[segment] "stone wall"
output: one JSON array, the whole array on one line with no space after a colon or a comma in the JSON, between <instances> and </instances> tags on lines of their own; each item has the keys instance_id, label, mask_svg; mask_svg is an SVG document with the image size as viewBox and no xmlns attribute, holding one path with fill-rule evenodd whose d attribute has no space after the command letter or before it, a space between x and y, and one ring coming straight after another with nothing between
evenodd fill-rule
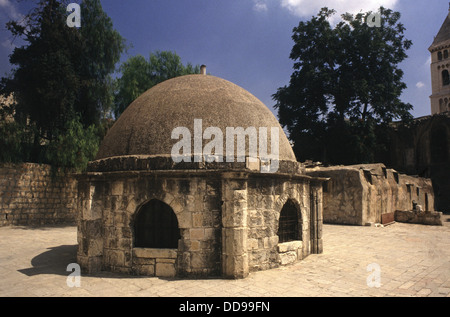
<instances>
[{"instance_id":1,"label":"stone wall","mask_svg":"<svg viewBox=\"0 0 450 317\"><path fill-rule=\"evenodd\" d=\"M195 170L165 171L138 171L97 173L93 172L79 175L78 190L78 262L86 274L104 270L123 273L156 276L221 276L229 278L245 278L250 272L292 263L286 258L296 254L296 261L313 253L322 253L322 216L321 181L304 175L276 174L263 174L246 171L234 172ZM176 249L159 250L134 247L134 220L141 207L154 199L158 200L168 205L176 215L181 238ZM293 247L279 249L277 231L281 209L289 198L295 203L302 216L302 241Z\"/></svg>"},{"instance_id":2,"label":"stone wall","mask_svg":"<svg viewBox=\"0 0 450 317\"><path fill-rule=\"evenodd\" d=\"M435 209L444 212L450 212L450 112L442 114L418 118L407 124L400 122L392 124L391 128L387 130L390 136L390 143L388 156L383 162L387 165L397 170L402 173L430 178L432 180L435 193Z\"/></svg>"},{"instance_id":3,"label":"stone wall","mask_svg":"<svg viewBox=\"0 0 450 317\"><path fill-rule=\"evenodd\" d=\"M17 225L29 226L59 224L75 224L77 188L75 179L69 176L65 176L61 178L52 178L50 170L50 166L38 164L24 163L26 164L8 165L2 165L0 168L0 226Z\"/></svg>"},{"instance_id":4,"label":"stone wall","mask_svg":"<svg viewBox=\"0 0 450 317\"><path fill-rule=\"evenodd\" d=\"M397 210L395 213L395 221L405 223L429 225L443 226L442 220L443 212L422 212L406 211Z\"/></svg>"},{"instance_id":5,"label":"stone wall","mask_svg":"<svg viewBox=\"0 0 450 317\"><path fill-rule=\"evenodd\" d=\"M155 173L149 173L144 176L137 173L116 173L107 177L95 176L86 178L81 177L79 182L78 253L78 262L87 273L104 270L122 273L155 276L158 272L158 262L165 263L164 277L170 271L176 271L179 276L193 275L197 276L220 275L221 250L220 183L213 176L206 178L193 175L174 174L170 177ZM154 250L149 249L143 250L134 247L134 219L141 206L153 199L159 200L170 206L177 217L181 236L178 249L173 252L166 251L170 254L176 253L176 258L171 257L153 256ZM167 268L171 263L173 270Z\"/></svg>"},{"instance_id":6,"label":"stone wall","mask_svg":"<svg viewBox=\"0 0 450 317\"><path fill-rule=\"evenodd\" d=\"M324 223L348 224L355 225L360 225L362 220L363 204L362 195L363 197L363 189L360 172L349 168L339 167L341 168L321 168L307 171L308 173L315 176L327 177L331 179L323 185L323 199L324 203L323 210Z\"/></svg>"},{"instance_id":7,"label":"stone wall","mask_svg":"<svg viewBox=\"0 0 450 317\"><path fill-rule=\"evenodd\" d=\"M325 184L323 196L324 202L324 223L330 223L356 225L364 225L368 223L381 223L381 215L393 213L397 210L413 210L413 201L422 206L423 210L434 211L434 195L432 183L430 179L409 176L401 174L394 170L388 169L382 164L367 164L365 165L321 167L306 170L309 175L330 178L329 182Z\"/></svg>"},{"instance_id":8,"label":"stone wall","mask_svg":"<svg viewBox=\"0 0 450 317\"><path fill-rule=\"evenodd\" d=\"M248 180L248 203L247 207L248 211L248 245L249 271L265 270L292 262L285 259L288 255L294 261L302 259L312 253L321 253L321 247L316 245L315 238L321 241L322 218L322 207L313 208L313 210L319 211L317 219L311 219L311 206L317 203L321 203L321 192L318 201L311 199L313 184L311 184L309 179L305 178L288 179L264 177L255 177ZM300 214L301 230L301 239L293 244L297 246L295 250L291 247L288 248L279 241L277 233L279 225L279 220L281 209L288 200L292 200ZM311 227L316 228L320 235L314 238L311 233ZM320 252L313 252L316 246ZM321 191L321 185L316 188ZM287 255L286 252L292 252ZM293 255L295 253L295 260Z\"/></svg>"}]
</instances>

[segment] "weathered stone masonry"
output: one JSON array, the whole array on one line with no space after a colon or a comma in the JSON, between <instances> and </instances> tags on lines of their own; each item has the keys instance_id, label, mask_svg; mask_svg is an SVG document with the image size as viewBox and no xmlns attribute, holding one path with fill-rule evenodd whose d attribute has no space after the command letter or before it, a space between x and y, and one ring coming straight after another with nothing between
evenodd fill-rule
<instances>
[{"instance_id":1,"label":"weathered stone masonry","mask_svg":"<svg viewBox=\"0 0 450 317\"><path fill-rule=\"evenodd\" d=\"M78 261L84 270L91 273L103 270L131 274L157 276L219 276L235 278L243 278L253 271L269 269L302 259L310 254L322 252L322 222L321 181L304 175L283 173L272 175L256 173L249 170L220 170L200 169L176 170L104 172L92 172L79 176L79 215L78 219L79 241ZM181 235L177 249L151 249L134 247L134 218L142 206L153 199L161 200L172 208L177 217ZM288 199L294 201L301 213L302 229L301 240L294 243L279 243L277 234L280 211Z\"/></svg>"},{"instance_id":2,"label":"weathered stone masonry","mask_svg":"<svg viewBox=\"0 0 450 317\"><path fill-rule=\"evenodd\" d=\"M3 165L0 169L0 226L15 225L32 225L67 224L74 224L76 221L76 204L77 190L76 181L73 177L67 176L56 178L52 178L50 170L50 166L46 165L27 163L22 164L10 165Z\"/></svg>"},{"instance_id":3,"label":"weathered stone masonry","mask_svg":"<svg viewBox=\"0 0 450 317\"><path fill-rule=\"evenodd\" d=\"M393 220L396 210L412 210L414 203L421 206L424 211L434 211L434 196L433 187L430 179L415 177L401 174L392 169L388 169L382 164L361 164L363 165L322 167L307 169L307 174L313 176L327 177L331 180L324 184L323 198L324 202L324 223L330 223L356 225L364 225L368 223L380 223L384 215L391 214Z\"/></svg>"}]
</instances>

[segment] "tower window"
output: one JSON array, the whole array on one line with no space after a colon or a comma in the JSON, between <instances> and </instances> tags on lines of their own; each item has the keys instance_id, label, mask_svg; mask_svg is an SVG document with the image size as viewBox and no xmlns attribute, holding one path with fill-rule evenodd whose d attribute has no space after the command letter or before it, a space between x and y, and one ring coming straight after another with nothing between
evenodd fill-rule
<instances>
[{"instance_id":1,"label":"tower window","mask_svg":"<svg viewBox=\"0 0 450 317\"><path fill-rule=\"evenodd\" d=\"M444 86L449 85L450 83L450 76L448 70L444 70L443 72L442 70L442 81Z\"/></svg>"},{"instance_id":2,"label":"tower window","mask_svg":"<svg viewBox=\"0 0 450 317\"><path fill-rule=\"evenodd\" d=\"M442 52L438 51L440 52L437 53L438 59L440 62L443 58Z\"/></svg>"},{"instance_id":3,"label":"tower window","mask_svg":"<svg viewBox=\"0 0 450 317\"><path fill-rule=\"evenodd\" d=\"M178 241L180 238L180 232L177 218L171 207L164 203L158 200L152 200L139 210L135 220L134 228L135 232L135 247L148 248L155 248L174 249L178 248Z\"/></svg>"},{"instance_id":4,"label":"tower window","mask_svg":"<svg viewBox=\"0 0 450 317\"><path fill-rule=\"evenodd\" d=\"M444 50L444 59L447 59L449 57L448 50Z\"/></svg>"}]
</instances>

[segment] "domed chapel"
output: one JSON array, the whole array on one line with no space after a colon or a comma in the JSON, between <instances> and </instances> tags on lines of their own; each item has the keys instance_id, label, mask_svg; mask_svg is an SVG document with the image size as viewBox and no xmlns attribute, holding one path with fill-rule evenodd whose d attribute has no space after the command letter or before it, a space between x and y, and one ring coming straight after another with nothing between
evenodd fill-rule
<instances>
[{"instance_id":1,"label":"domed chapel","mask_svg":"<svg viewBox=\"0 0 450 317\"><path fill-rule=\"evenodd\" d=\"M102 270L137 275L168 277L181 276L193 277L220 276L226 278L244 278L252 271L264 270L299 261L312 253L322 253L322 178L307 176L301 163L297 162L288 139L272 112L260 101L249 92L226 80L206 74L204 66L201 74L183 76L168 80L150 89L134 101L123 113L104 138L96 158L90 163L86 172L78 176L78 245L77 260L84 273L94 273Z\"/></svg>"}]
</instances>

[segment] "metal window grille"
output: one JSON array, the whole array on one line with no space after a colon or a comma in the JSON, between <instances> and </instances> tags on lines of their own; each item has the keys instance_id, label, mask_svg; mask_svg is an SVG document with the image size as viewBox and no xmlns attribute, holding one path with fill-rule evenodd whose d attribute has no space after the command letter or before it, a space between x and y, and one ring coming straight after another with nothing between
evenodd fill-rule
<instances>
[{"instance_id":1,"label":"metal window grille","mask_svg":"<svg viewBox=\"0 0 450 317\"><path fill-rule=\"evenodd\" d=\"M178 248L178 241L180 238L180 232L176 216L170 206L158 200L152 200L141 208L136 217L134 229L135 229L135 247L152 248L169 248L174 249Z\"/></svg>"},{"instance_id":2,"label":"metal window grille","mask_svg":"<svg viewBox=\"0 0 450 317\"><path fill-rule=\"evenodd\" d=\"M301 240L299 226L299 218L298 214L297 209L293 202L288 201L282 209L280 214L278 234L280 243L292 241L297 240Z\"/></svg>"}]
</instances>

